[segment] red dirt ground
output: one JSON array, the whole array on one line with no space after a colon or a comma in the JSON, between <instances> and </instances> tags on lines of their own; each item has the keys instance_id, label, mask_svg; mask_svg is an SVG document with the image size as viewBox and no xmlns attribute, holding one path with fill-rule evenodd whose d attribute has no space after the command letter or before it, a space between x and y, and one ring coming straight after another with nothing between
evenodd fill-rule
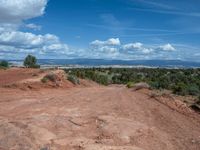
<instances>
[{"instance_id":1,"label":"red dirt ground","mask_svg":"<svg viewBox=\"0 0 200 150\"><path fill-rule=\"evenodd\" d=\"M17 88L0 88L0 150L90 150L200 150L200 116L185 106L179 105L179 101L165 98L164 96L161 100L149 96L151 91L133 91L123 86L117 86L115 85L106 87L84 81L84 86L69 86L72 88L41 88L38 90L21 90ZM29 81L35 71L23 70L15 70L0 71L0 85L26 80ZM6 80L2 80L5 76Z\"/></svg>"},{"instance_id":2,"label":"red dirt ground","mask_svg":"<svg viewBox=\"0 0 200 150\"><path fill-rule=\"evenodd\" d=\"M22 69L16 68L12 68L7 70L1 70L0 68L0 86L4 85L9 84L15 83L25 79L32 78L33 78L33 76L38 74L41 71L37 69L26 69L20 68Z\"/></svg>"}]
</instances>

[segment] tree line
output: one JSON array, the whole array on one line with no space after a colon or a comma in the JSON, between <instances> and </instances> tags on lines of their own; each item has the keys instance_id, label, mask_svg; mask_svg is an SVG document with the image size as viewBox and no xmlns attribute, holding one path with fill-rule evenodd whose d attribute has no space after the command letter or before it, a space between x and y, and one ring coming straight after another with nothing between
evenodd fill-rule
<instances>
[{"instance_id":1,"label":"tree line","mask_svg":"<svg viewBox=\"0 0 200 150\"><path fill-rule=\"evenodd\" d=\"M89 79L104 85L115 84L133 84L139 82L145 82L149 84L153 89L165 89L173 91L174 94L183 95L189 95L200 96L200 69L176 69L154 68L83 68L81 69L67 69L66 72L67 72L78 77L78 78Z\"/></svg>"}]
</instances>

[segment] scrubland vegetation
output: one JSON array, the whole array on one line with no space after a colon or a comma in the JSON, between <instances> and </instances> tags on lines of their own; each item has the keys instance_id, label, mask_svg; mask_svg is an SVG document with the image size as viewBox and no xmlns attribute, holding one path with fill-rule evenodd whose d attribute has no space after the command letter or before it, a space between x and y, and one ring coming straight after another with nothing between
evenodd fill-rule
<instances>
[{"instance_id":1,"label":"scrubland vegetation","mask_svg":"<svg viewBox=\"0 0 200 150\"><path fill-rule=\"evenodd\" d=\"M75 85L80 84L80 82L78 78L76 76L72 75L68 75L67 79L74 84L77 84Z\"/></svg>"},{"instance_id":2,"label":"scrubland vegetation","mask_svg":"<svg viewBox=\"0 0 200 150\"><path fill-rule=\"evenodd\" d=\"M44 83L45 83L49 81L54 82L55 82L57 78L56 74L52 73L50 73L46 75L40 80Z\"/></svg>"},{"instance_id":3,"label":"scrubland vegetation","mask_svg":"<svg viewBox=\"0 0 200 150\"><path fill-rule=\"evenodd\" d=\"M163 69L159 68L153 69L155 68L106 68L108 69L102 68L94 68L90 69L75 69L65 70L70 74L76 76L79 78L88 79L92 80L96 82L104 85L115 84L125 84L128 86L126 87L131 87L136 83L141 82L145 82L149 84L153 89L165 89L173 91L174 94L182 95L183 96L188 95L192 95L200 98L200 69Z\"/></svg>"},{"instance_id":4,"label":"scrubland vegetation","mask_svg":"<svg viewBox=\"0 0 200 150\"><path fill-rule=\"evenodd\" d=\"M9 67L9 63L7 61L3 60L1 61L0 62L0 69L5 69Z\"/></svg>"}]
</instances>

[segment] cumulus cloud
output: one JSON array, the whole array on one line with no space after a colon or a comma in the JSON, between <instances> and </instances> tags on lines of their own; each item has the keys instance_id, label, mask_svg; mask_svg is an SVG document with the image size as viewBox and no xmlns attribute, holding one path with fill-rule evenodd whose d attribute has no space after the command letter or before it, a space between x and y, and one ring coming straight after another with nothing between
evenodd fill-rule
<instances>
[{"instance_id":1,"label":"cumulus cloud","mask_svg":"<svg viewBox=\"0 0 200 150\"><path fill-rule=\"evenodd\" d=\"M119 39L120 38L111 38L105 41L96 40L90 43L90 45L95 46L119 46L121 43Z\"/></svg>"},{"instance_id":2,"label":"cumulus cloud","mask_svg":"<svg viewBox=\"0 0 200 150\"><path fill-rule=\"evenodd\" d=\"M0 3L0 22L6 23L15 22L20 22L20 21L29 19L40 16L44 14L45 8L47 4L47 0L1 0Z\"/></svg>"},{"instance_id":3,"label":"cumulus cloud","mask_svg":"<svg viewBox=\"0 0 200 150\"><path fill-rule=\"evenodd\" d=\"M96 40L90 43L91 47L90 48L90 56L93 58L104 58L123 59L148 59L150 58L155 59L160 57L161 58L165 57L166 59L169 55L171 57L173 54L170 55L175 49L169 44L167 44L159 46L146 45L140 42L136 42L124 44L122 44L118 38L111 38L105 41L97 40ZM162 49L160 48L161 46L162 48Z\"/></svg>"},{"instance_id":4,"label":"cumulus cloud","mask_svg":"<svg viewBox=\"0 0 200 150\"><path fill-rule=\"evenodd\" d=\"M129 49L141 49L143 45L142 43L138 42L134 43L130 43L125 45L123 45L123 49L126 49L124 50Z\"/></svg>"},{"instance_id":5,"label":"cumulus cloud","mask_svg":"<svg viewBox=\"0 0 200 150\"><path fill-rule=\"evenodd\" d=\"M90 45L90 57L101 58L116 58L119 54L119 47L121 46L121 42L120 42L119 38L111 38L105 41L97 40L91 42Z\"/></svg>"},{"instance_id":6,"label":"cumulus cloud","mask_svg":"<svg viewBox=\"0 0 200 150\"><path fill-rule=\"evenodd\" d=\"M17 24L1 23L0 24L0 34L4 32L13 31L18 29L19 25Z\"/></svg>"},{"instance_id":7,"label":"cumulus cloud","mask_svg":"<svg viewBox=\"0 0 200 150\"><path fill-rule=\"evenodd\" d=\"M28 24L24 24L23 21L33 18L41 16L45 13L45 9L48 0L0 0L0 52L4 54L5 58L9 57L13 58L17 56L22 57L28 53L32 53L36 55L47 55L47 56L51 55L56 57L60 54L66 55L70 52L67 44L61 42L56 35L50 34L39 35L29 32L24 32L20 31L20 27L25 28L36 30L40 30L42 27L32 23Z\"/></svg>"},{"instance_id":8,"label":"cumulus cloud","mask_svg":"<svg viewBox=\"0 0 200 150\"><path fill-rule=\"evenodd\" d=\"M16 31L12 31L10 32L4 32L1 34L0 35L0 44L3 45L13 46L21 48L33 48L40 47L41 45L58 42L58 37L54 35L50 34L42 35L36 35L32 33Z\"/></svg>"},{"instance_id":9,"label":"cumulus cloud","mask_svg":"<svg viewBox=\"0 0 200 150\"><path fill-rule=\"evenodd\" d=\"M49 53L53 52L58 53L63 53L68 51L68 47L66 44L62 44L57 36L50 34L40 35L36 35L32 33L28 33L17 31L13 31L9 32L5 32L1 34L0 35L0 45L3 46L8 46L12 47L16 49L22 50L23 49L25 53L25 49L30 51L33 50L38 49L38 53L40 51L43 51L43 53ZM12 48L11 50L13 50Z\"/></svg>"},{"instance_id":10,"label":"cumulus cloud","mask_svg":"<svg viewBox=\"0 0 200 150\"><path fill-rule=\"evenodd\" d=\"M166 51L175 51L176 50L172 45L168 43L168 44L163 45L159 47L161 50Z\"/></svg>"},{"instance_id":11,"label":"cumulus cloud","mask_svg":"<svg viewBox=\"0 0 200 150\"><path fill-rule=\"evenodd\" d=\"M139 51L141 53L147 54L153 52L153 49L151 48L145 48L142 43L138 42L134 43L132 43L126 44L122 46L122 52L133 53L137 53L134 51Z\"/></svg>"},{"instance_id":12,"label":"cumulus cloud","mask_svg":"<svg viewBox=\"0 0 200 150\"><path fill-rule=\"evenodd\" d=\"M114 53L118 52L118 49L114 47L104 46L102 48L101 46L98 50L99 52L106 53L106 54L110 53L114 54Z\"/></svg>"}]
</instances>

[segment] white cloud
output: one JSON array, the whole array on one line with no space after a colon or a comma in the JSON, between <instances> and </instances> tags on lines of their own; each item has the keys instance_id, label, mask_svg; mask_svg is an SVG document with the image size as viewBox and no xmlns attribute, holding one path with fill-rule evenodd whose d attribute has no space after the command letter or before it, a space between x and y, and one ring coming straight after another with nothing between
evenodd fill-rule
<instances>
[{"instance_id":1,"label":"white cloud","mask_svg":"<svg viewBox=\"0 0 200 150\"><path fill-rule=\"evenodd\" d=\"M0 34L4 32L13 31L18 29L19 25L17 24L1 23L0 24Z\"/></svg>"},{"instance_id":2,"label":"white cloud","mask_svg":"<svg viewBox=\"0 0 200 150\"><path fill-rule=\"evenodd\" d=\"M172 45L168 43L168 44L163 45L158 48L162 50L165 51L175 51L176 50Z\"/></svg>"},{"instance_id":3,"label":"white cloud","mask_svg":"<svg viewBox=\"0 0 200 150\"><path fill-rule=\"evenodd\" d=\"M101 53L102 52L108 54L109 53L113 53L113 54L119 51L118 50L118 49L113 47L105 46L101 47L98 49Z\"/></svg>"},{"instance_id":4,"label":"white cloud","mask_svg":"<svg viewBox=\"0 0 200 150\"><path fill-rule=\"evenodd\" d=\"M142 51L144 54L149 54L154 51L152 48L143 48Z\"/></svg>"},{"instance_id":5,"label":"white cloud","mask_svg":"<svg viewBox=\"0 0 200 150\"><path fill-rule=\"evenodd\" d=\"M41 47L39 46L47 44L52 43L58 43L59 41L58 37L54 35L50 34L42 35L36 35L32 33L16 31L11 31L9 32L4 32L0 34L0 44L3 45L13 46L21 48L30 48Z\"/></svg>"},{"instance_id":6,"label":"white cloud","mask_svg":"<svg viewBox=\"0 0 200 150\"><path fill-rule=\"evenodd\" d=\"M130 49L141 49L143 45L142 43L137 42L135 43L130 43L125 45L124 44L122 48L125 50Z\"/></svg>"},{"instance_id":7,"label":"white cloud","mask_svg":"<svg viewBox=\"0 0 200 150\"><path fill-rule=\"evenodd\" d=\"M24 26L27 28L35 30L41 30L41 26L34 24L30 23L32 24L25 24Z\"/></svg>"},{"instance_id":8,"label":"white cloud","mask_svg":"<svg viewBox=\"0 0 200 150\"><path fill-rule=\"evenodd\" d=\"M159 46L153 45L146 45L142 43L138 42L129 43L125 44L121 44L121 43L118 37L114 39L112 38L105 41L97 40L96 40L90 43L91 47L89 49L89 56L92 58L103 58L122 59L151 59L166 58L173 58L174 51L176 52L174 47L172 45L168 44L163 45Z\"/></svg>"},{"instance_id":9,"label":"white cloud","mask_svg":"<svg viewBox=\"0 0 200 150\"><path fill-rule=\"evenodd\" d=\"M130 53L134 54L132 53L138 53L138 52L146 54L148 54L154 51L153 50L152 48L145 48L142 43L138 42L135 43L132 43L126 44L122 46L122 52Z\"/></svg>"},{"instance_id":10,"label":"white cloud","mask_svg":"<svg viewBox=\"0 0 200 150\"><path fill-rule=\"evenodd\" d=\"M109 59L116 58L120 55L119 50L118 48L110 46L101 46L103 47L98 47L91 49L90 48L90 52L88 56L88 57L95 58L104 58Z\"/></svg>"},{"instance_id":11,"label":"white cloud","mask_svg":"<svg viewBox=\"0 0 200 150\"><path fill-rule=\"evenodd\" d=\"M90 57L101 58L116 58L119 54L119 48L121 44L120 40L118 39L120 38L111 38L105 41L96 40L90 43Z\"/></svg>"},{"instance_id":12,"label":"white cloud","mask_svg":"<svg viewBox=\"0 0 200 150\"><path fill-rule=\"evenodd\" d=\"M31 52L37 52L41 54L41 50L42 52L42 54L50 53L63 54L67 54L69 48L68 47L66 44L62 44L57 36L51 34L41 35L36 35L32 33L26 33L18 31L13 31L11 32L5 32L1 34L0 35L0 45L3 46L7 46L11 47L7 50L9 50L12 52L26 52L24 53Z\"/></svg>"},{"instance_id":13,"label":"white cloud","mask_svg":"<svg viewBox=\"0 0 200 150\"><path fill-rule=\"evenodd\" d=\"M112 38L108 40L107 43L109 45L114 45L112 46L119 45L121 44L119 38Z\"/></svg>"},{"instance_id":14,"label":"white cloud","mask_svg":"<svg viewBox=\"0 0 200 150\"><path fill-rule=\"evenodd\" d=\"M25 20L40 16L44 14L45 8L47 4L47 0L0 0L0 22L7 23L16 22L20 22L23 20Z\"/></svg>"},{"instance_id":15,"label":"white cloud","mask_svg":"<svg viewBox=\"0 0 200 150\"><path fill-rule=\"evenodd\" d=\"M24 27L29 28L35 30L40 30L41 26L36 25L32 23L28 24L24 24L23 21L29 19L43 15L45 10L46 5L48 0L0 0L0 52L4 54L5 58L12 58L16 57L21 58L30 53L37 55L46 55L47 57L50 55L53 57L57 58L57 56L65 56L69 53L69 49L67 44L60 42L59 38L55 35L51 34L37 35L33 33L27 32L21 32L19 27Z\"/></svg>"},{"instance_id":16,"label":"white cloud","mask_svg":"<svg viewBox=\"0 0 200 150\"><path fill-rule=\"evenodd\" d=\"M121 43L119 39L120 38L111 38L105 41L96 40L90 43L90 45L95 46L107 46L105 45L110 46L119 46Z\"/></svg>"}]
</instances>

